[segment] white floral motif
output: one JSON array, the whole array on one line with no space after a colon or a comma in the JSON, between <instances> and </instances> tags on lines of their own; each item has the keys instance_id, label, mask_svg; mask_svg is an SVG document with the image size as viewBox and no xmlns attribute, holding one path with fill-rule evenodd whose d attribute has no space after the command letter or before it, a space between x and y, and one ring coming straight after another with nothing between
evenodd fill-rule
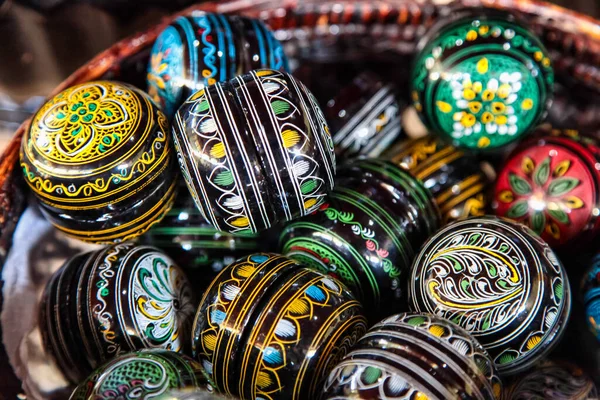
<instances>
[{"instance_id":1,"label":"white floral motif","mask_svg":"<svg viewBox=\"0 0 600 400\"><path fill-rule=\"evenodd\" d=\"M453 76L451 81L452 95L459 110L453 114L454 122L452 136L458 138L469 136L473 133L480 133L483 129L487 134L514 135L518 132L518 120L513 105L518 100L518 94L522 87L522 74L518 72L510 73L500 73L499 79L492 78L486 83L479 81L472 82L470 74L457 74ZM527 98L523 104L528 105Z\"/></svg>"}]
</instances>

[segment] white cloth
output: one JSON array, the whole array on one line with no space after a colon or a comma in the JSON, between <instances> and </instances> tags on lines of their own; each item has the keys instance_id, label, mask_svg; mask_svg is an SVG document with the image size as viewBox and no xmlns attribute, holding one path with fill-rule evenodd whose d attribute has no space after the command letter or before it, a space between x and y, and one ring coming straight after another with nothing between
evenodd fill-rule
<instances>
[{"instance_id":1,"label":"white cloth","mask_svg":"<svg viewBox=\"0 0 600 400\"><path fill-rule=\"evenodd\" d=\"M2 324L3 342L11 364L16 374L22 381L28 399L40 399L63 398L68 390L68 383L51 358L44 352L40 332L37 325L38 305L39 299L51 275L70 257L78 253L95 249L100 247L69 238L51 226L40 213L36 206L29 206L19 221L13 239L13 245L9 252L2 273L3 285L3 306L0 322Z\"/></svg>"}]
</instances>

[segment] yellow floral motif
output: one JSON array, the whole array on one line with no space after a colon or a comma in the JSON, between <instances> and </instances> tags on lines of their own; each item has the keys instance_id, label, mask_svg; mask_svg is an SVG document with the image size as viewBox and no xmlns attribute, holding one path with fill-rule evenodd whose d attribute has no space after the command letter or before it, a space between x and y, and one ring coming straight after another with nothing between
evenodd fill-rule
<instances>
[{"instance_id":1,"label":"yellow floral motif","mask_svg":"<svg viewBox=\"0 0 600 400\"><path fill-rule=\"evenodd\" d=\"M62 92L42 107L32 122L30 144L42 155L52 161L72 164L77 163L89 163L105 157L120 147L134 132L140 118L139 110L141 106L137 97L127 87L107 82L94 82L73 87Z\"/></svg>"},{"instance_id":2,"label":"yellow floral motif","mask_svg":"<svg viewBox=\"0 0 600 400\"><path fill-rule=\"evenodd\" d=\"M453 113L453 137L459 138L484 131L488 134L515 135L518 130L518 119L515 113L514 105L518 98L518 94L522 87L522 76L520 72L508 73L500 73L499 79L492 78L487 81L473 81L470 74L465 73L459 74L451 81L452 96L455 101L456 109L450 104L440 101L436 102L438 109L445 113ZM482 75L488 73L490 66L489 61L485 56L477 61L476 68L477 72ZM529 110L533 108L534 104L532 99L524 98L520 105L522 109ZM490 145L490 139L478 140L478 147L486 147Z\"/></svg>"},{"instance_id":3,"label":"yellow floral motif","mask_svg":"<svg viewBox=\"0 0 600 400\"><path fill-rule=\"evenodd\" d=\"M161 74L165 72L168 67L167 63L163 61L163 53L152 54L150 62L151 66L150 70L154 73L148 73L147 78L149 82L153 82L156 86L162 90L164 90L166 86L165 82L161 75ZM149 89L151 89L153 85L149 85Z\"/></svg>"},{"instance_id":4,"label":"yellow floral motif","mask_svg":"<svg viewBox=\"0 0 600 400\"><path fill-rule=\"evenodd\" d=\"M202 76L207 80L208 85L212 85L216 83L217 82L215 78L214 77L210 77L212 76L212 72L209 70L208 69L204 69L202 72Z\"/></svg>"}]
</instances>

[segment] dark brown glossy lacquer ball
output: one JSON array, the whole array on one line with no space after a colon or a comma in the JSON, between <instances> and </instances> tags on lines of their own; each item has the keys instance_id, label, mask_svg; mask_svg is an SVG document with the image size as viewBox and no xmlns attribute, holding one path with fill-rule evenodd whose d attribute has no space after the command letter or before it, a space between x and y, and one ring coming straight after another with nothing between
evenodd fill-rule
<instances>
[{"instance_id":1,"label":"dark brown glossy lacquer ball","mask_svg":"<svg viewBox=\"0 0 600 400\"><path fill-rule=\"evenodd\" d=\"M281 221L288 221L313 212L324 202L326 192L334 186L335 158L331 137L324 117L315 99L304 85L288 74L272 70L258 70L224 83L216 84L191 96L178 111L174 122L173 131L180 166L191 194L199 210L216 229L233 233L261 232Z\"/></svg>"},{"instance_id":2,"label":"dark brown glossy lacquer ball","mask_svg":"<svg viewBox=\"0 0 600 400\"><path fill-rule=\"evenodd\" d=\"M488 202L487 189L488 179L479 160L467 152L450 145L435 137L427 136L419 139L408 139L402 141L385 152L381 157L389 159L396 164L407 169L417 178L422 181L425 187L431 191L440 210L444 223L473 216L484 216Z\"/></svg>"},{"instance_id":3,"label":"dark brown glossy lacquer ball","mask_svg":"<svg viewBox=\"0 0 600 400\"><path fill-rule=\"evenodd\" d=\"M127 84L107 81L94 81L70 87L52 98L40 108L31 121L30 130L24 134L21 149L21 164L26 182L39 201L43 213L55 227L69 235L85 241L100 243L121 242L141 235L164 216L175 198L175 179L178 173L167 119L146 93Z\"/></svg>"},{"instance_id":4,"label":"dark brown glossy lacquer ball","mask_svg":"<svg viewBox=\"0 0 600 400\"><path fill-rule=\"evenodd\" d=\"M447 225L429 239L415 260L409 282L410 303L414 310L436 314L456 323L470 332L490 353L500 374L515 374L527 369L545 357L558 342L565 330L571 307L571 292L566 272L551 248L526 226L507 220L489 216L472 218Z\"/></svg>"},{"instance_id":5,"label":"dark brown glossy lacquer ball","mask_svg":"<svg viewBox=\"0 0 600 400\"><path fill-rule=\"evenodd\" d=\"M364 72L357 76L333 98L327 102L324 112L331 130L337 156L341 159L351 158L356 156L377 157L402 135L401 114L406 105L398 99L396 87L392 84L384 82L376 73Z\"/></svg>"},{"instance_id":6,"label":"dark brown glossy lacquer ball","mask_svg":"<svg viewBox=\"0 0 600 400\"><path fill-rule=\"evenodd\" d=\"M205 293L197 313L193 331L193 355L200 362L219 391L246 399L291 399L300 400L317 398L324 379L334 365L367 329L361 306L341 283L326 275L302 266L291 259L279 255L259 253L241 259L224 269Z\"/></svg>"},{"instance_id":7,"label":"dark brown glossy lacquer ball","mask_svg":"<svg viewBox=\"0 0 600 400\"><path fill-rule=\"evenodd\" d=\"M124 354L110 361L99 368L77 387L71 396L69 400L98 400L133 399L148 400L158 398L173 390L200 390L204 393L209 393L211 386L207 384L204 372L199 364L186 356L170 351L159 349L152 349Z\"/></svg>"},{"instance_id":8,"label":"dark brown glossy lacquer ball","mask_svg":"<svg viewBox=\"0 0 600 400\"><path fill-rule=\"evenodd\" d=\"M257 234L247 233L233 234L216 230L215 228L204 220L185 186L185 183L182 178L179 182L179 190L173 206L160 223L156 225L140 238L142 242L161 249L183 269L190 278L196 289L203 290L223 268L241 257L258 251L260 245L264 249L265 243Z\"/></svg>"},{"instance_id":9,"label":"dark brown glossy lacquer ball","mask_svg":"<svg viewBox=\"0 0 600 400\"><path fill-rule=\"evenodd\" d=\"M478 399L491 400L499 398L502 389L502 385L492 361L485 349L467 331L448 321L430 314L409 313L392 316L375 325L354 347L331 372L324 387L324 400L361 399L369 400L398 399L432 400L437 399Z\"/></svg>"},{"instance_id":10,"label":"dark brown glossy lacquer ball","mask_svg":"<svg viewBox=\"0 0 600 400\"><path fill-rule=\"evenodd\" d=\"M598 390L594 382L581 367L564 361L544 361L533 370L519 377L503 393L502 399L520 400L541 399L593 399L598 398Z\"/></svg>"},{"instance_id":11,"label":"dark brown glossy lacquer ball","mask_svg":"<svg viewBox=\"0 0 600 400\"><path fill-rule=\"evenodd\" d=\"M407 310L405 291L410 266L419 248L439 226L439 213L431 195L420 182L404 170L391 163L372 159L350 161L339 168L336 186L330 194L326 203L315 214L290 223L283 230L280 239L280 248L283 253L305 264L341 279L364 305L370 320L374 322L395 312Z\"/></svg>"},{"instance_id":12,"label":"dark brown glossy lacquer ball","mask_svg":"<svg viewBox=\"0 0 600 400\"><path fill-rule=\"evenodd\" d=\"M53 275L44 292L40 306L40 327L45 348L52 354L60 369L71 382L78 383L101 364L123 353L144 348L160 348L179 352L188 349L192 314L196 305L191 287L183 273L163 252L151 247L123 243L73 257Z\"/></svg>"}]
</instances>

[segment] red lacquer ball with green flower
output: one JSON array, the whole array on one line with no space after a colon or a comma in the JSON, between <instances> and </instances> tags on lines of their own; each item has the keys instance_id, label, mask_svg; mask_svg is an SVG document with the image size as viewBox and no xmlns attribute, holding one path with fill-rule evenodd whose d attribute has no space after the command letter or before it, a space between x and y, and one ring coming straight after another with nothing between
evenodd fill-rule
<instances>
[{"instance_id":1,"label":"red lacquer ball with green flower","mask_svg":"<svg viewBox=\"0 0 600 400\"><path fill-rule=\"evenodd\" d=\"M553 247L559 247L577 240L578 244L589 241L598 233L600 226L599 214L600 184L600 149L594 142L577 140L565 137L545 137L525 143L512 153L499 174L495 187L494 206L497 215L515 220L526 224Z\"/></svg>"}]
</instances>

